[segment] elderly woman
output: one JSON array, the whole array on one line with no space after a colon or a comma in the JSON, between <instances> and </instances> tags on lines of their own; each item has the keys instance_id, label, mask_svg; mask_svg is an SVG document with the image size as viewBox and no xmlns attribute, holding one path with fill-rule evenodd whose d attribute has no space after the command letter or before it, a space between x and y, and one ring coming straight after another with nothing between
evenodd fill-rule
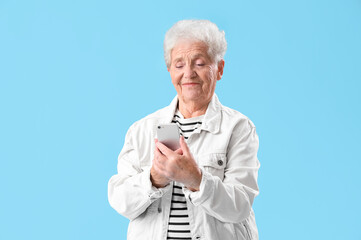
<instances>
[{"instance_id":1,"label":"elderly woman","mask_svg":"<svg viewBox=\"0 0 361 240\"><path fill-rule=\"evenodd\" d=\"M128 131L123 148L118 157L118 173L109 180L108 192L110 205L118 212L129 219L128 239L152 239L156 240L167 239L204 239L209 240L258 239L258 233L252 208L254 198L258 195L257 174L259 167L259 162L257 158L258 140L254 124L244 115L221 104L215 94L216 83L222 78L224 66L224 56L227 45L224 34L216 25L206 20L184 20L176 23L166 34L164 42L164 54L167 67L177 94L169 106L159 110L134 123ZM174 151L157 140L156 129L159 124L173 123L178 125L181 135L179 140L180 148Z\"/></svg>"}]
</instances>

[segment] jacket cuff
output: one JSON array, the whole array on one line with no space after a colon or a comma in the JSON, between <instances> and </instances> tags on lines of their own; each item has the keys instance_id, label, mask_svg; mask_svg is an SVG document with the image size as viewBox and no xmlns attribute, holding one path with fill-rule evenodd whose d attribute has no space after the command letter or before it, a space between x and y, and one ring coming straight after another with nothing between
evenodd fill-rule
<instances>
[{"instance_id":1,"label":"jacket cuff","mask_svg":"<svg viewBox=\"0 0 361 240\"><path fill-rule=\"evenodd\" d=\"M202 177L199 191L194 192L186 188L183 188L184 193L187 200L188 199L193 205L197 206L201 204L206 201L209 197L213 195L214 187L214 180L212 175L201 168L202 173Z\"/></svg>"},{"instance_id":2,"label":"jacket cuff","mask_svg":"<svg viewBox=\"0 0 361 240\"><path fill-rule=\"evenodd\" d=\"M151 201L155 201L156 199L161 198L164 194L165 193L171 189L171 188L170 184L162 188L157 188L152 185L150 178L150 169L146 169L140 174L141 176L141 182L142 186L144 186L147 193Z\"/></svg>"}]
</instances>

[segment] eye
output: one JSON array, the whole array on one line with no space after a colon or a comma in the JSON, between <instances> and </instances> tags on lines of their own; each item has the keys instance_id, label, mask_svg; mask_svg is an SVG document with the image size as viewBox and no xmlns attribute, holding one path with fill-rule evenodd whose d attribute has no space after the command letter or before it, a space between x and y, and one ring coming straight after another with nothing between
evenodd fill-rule
<instances>
[{"instance_id":1,"label":"eye","mask_svg":"<svg viewBox=\"0 0 361 240\"><path fill-rule=\"evenodd\" d=\"M179 69L183 67L185 65L181 62L177 62L176 64L175 62L175 68Z\"/></svg>"},{"instance_id":2,"label":"eye","mask_svg":"<svg viewBox=\"0 0 361 240\"><path fill-rule=\"evenodd\" d=\"M204 61L203 61L199 59L195 62L195 64L196 66L201 67L205 66L205 65Z\"/></svg>"}]
</instances>

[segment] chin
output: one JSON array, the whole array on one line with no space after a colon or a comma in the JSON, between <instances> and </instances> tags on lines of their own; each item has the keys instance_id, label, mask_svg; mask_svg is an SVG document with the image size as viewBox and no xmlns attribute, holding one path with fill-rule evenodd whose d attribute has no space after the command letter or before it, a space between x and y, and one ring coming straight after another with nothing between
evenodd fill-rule
<instances>
[{"instance_id":1,"label":"chin","mask_svg":"<svg viewBox=\"0 0 361 240\"><path fill-rule=\"evenodd\" d=\"M189 101L193 101L202 100L204 98L203 95L199 94L191 94L189 95L183 95L183 99Z\"/></svg>"}]
</instances>

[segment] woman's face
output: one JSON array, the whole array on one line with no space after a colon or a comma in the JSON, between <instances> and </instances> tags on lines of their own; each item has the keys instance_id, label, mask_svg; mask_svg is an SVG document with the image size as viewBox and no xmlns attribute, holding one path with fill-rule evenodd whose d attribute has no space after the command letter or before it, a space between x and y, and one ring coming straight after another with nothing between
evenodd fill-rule
<instances>
[{"instance_id":1,"label":"woman's face","mask_svg":"<svg viewBox=\"0 0 361 240\"><path fill-rule=\"evenodd\" d=\"M178 94L179 99L186 103L195 102L201 104L209 103L214 93L217 80L221 79L223 72L224 62L222 59L218 64L211 61L207 51L209 49L205 43L197 41L181 41L175 45L171 53L171 64L168 69L174 86Z\"/></svg>"}]
</instances>

